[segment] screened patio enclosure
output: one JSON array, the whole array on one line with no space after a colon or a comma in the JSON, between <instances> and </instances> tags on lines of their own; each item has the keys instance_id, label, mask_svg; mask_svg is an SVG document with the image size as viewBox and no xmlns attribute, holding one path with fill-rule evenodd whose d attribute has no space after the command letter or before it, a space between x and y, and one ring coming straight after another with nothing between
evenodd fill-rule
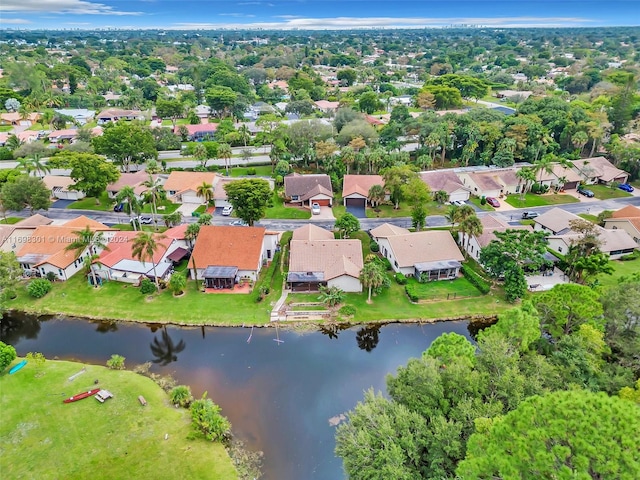
<instances>
[{"instance_id":1,"label":"screened patio enclosure","mask_svg":"<svg viewBox=\"0 0 640 480\"><path fill-rule=\"evenodd\" d=\"M238 267L207 266L203 274L205 288L224 289L224 288L233 289L235 284L238 271Z\"/></svg>"}]
</instances>

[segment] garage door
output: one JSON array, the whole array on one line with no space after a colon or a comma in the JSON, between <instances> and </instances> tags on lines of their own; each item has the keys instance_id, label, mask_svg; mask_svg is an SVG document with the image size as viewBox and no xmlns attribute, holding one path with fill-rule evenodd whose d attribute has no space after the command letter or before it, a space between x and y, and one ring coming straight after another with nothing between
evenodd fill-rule
<instances>
[{"instance_id":1,"label":"garage door","mask_svg":"<svg viewBox=\"0 0 640 480\"><path fill-rule=\"evenodd\" d=\"M329 199L319 199L315 200L312 200L312 203L317 203L321 206L329 206L330 202Z\"/></svg>"},{"instance_id":2,"label":"garage door","mask_svg":"<svg viewBox=\"0 0 640 480\"><path fill-rule=\"evenodd\" d=\"M347 198L346 201L346 206L349 207L349 206L356 207L364 208L365 206L366 199L360 198Z\"/></svg>"},{"instance_id":3,"label":"garage door","mask_svg":"<svg viewBox=\"0 0 640 480\"><path fill-rule=\"evenodd\" d=\"M578 182L576 181L572 182L568 182L564 184L564 189L567 190L572 190L577 188Z\"/></svg>"},{"instance_id":4,"label":"garage door","mask_svg":"<svg viewBox=\"0 0 640 480\"><path fill-rule=\"evenodd\" d=\"M453 192L449 197L449 201L453 202L454 201L467 201L469 198L469 193L467 192Z\"/></svg>"}]
</instances>

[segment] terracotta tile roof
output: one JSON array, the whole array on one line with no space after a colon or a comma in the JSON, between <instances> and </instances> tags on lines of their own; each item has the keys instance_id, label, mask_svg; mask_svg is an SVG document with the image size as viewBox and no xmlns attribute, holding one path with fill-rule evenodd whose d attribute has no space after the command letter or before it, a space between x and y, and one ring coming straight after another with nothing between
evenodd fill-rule
<instances>
[{"instance_id":1,"label":"terracotta tile roof","mask_svg":"<svg viewBox=\"0 0 640 480\"><path fill-rule=\"evenodd\" d=\"M626 172L616 167L604 157L593 157L591 158L583 159L574 161L573 163L576 168L580 172L587 178L596 177L605 182L611 181L619 177L628 175Z\"/></svg>"},{"instance_id":2,"label":"terracotta tile roof","mask_svg":"<svg viewBox=\"0 0 640 480\"><path fill-rule=\"evenodd\" d=\"M293 231L292 240L330 240L334 239L333 233L329 231L319 227L312 224L307 224Z\"/></svg>"},{"instance_id":3,"label":"terracotta tile roof","mask_svg":"<svg viewBox=\"0 0 640 480\"><path fill-rule=\"evenodd\" d=\"M187 130L189 135L192 135L196 133L203 132L214 132L217 130L218 124L214 123L201 123L203 124L188 125L184 125ZM177 125L174 130L174 133L177 134L180 132L180 126Z\"/></svg>"},{"instance_id":4,"label":"terracotta tile roof","mask_svg":"<svg viewBox=\"0 0 640 480\"><path fill-rule=\"evenodd\" d=\"M370 233L373 237L382 238L386 238L397 235L403 235L411 232L407 229L393 225L388 223L385 223L373 229L371 229Z\"/></svg>"},{"instance_id":5,"label":"terracotta tile roof","mask_svg":"<svg viewBox=\"0 0 640 480\"><path fill-rule=\"evenodd\" d=\"M449 194L461 189L468 190L453 171L449 170L437 170L433 171L420 172L420 176L423 182L430 188L432 192L443 191L447 192Z\"/></svg>"},{"instance_id":6,"label":"terracotta tile roof","mask_svg":"<svg viewBox=\"0 0 640 480\"><path fill-rule=\"evenodd\" d=\"M21 227L36 227L42 225L47 225L52 224L53 220L40 214L35 214L22 220L16 223L15 225Z\"/></svg>"},{"instance_id":7,"label":"terracotta tile roof","mask_svg":"<svg viewBox=\"0 0 640 480\"><path fill-rule=\"evenodd\" d=\"M103 224L99 222L89 218L83 215L75 218L64 223L63 226L66 227L75 228L76 230L85 228L89 227L93 230L110 230L110 228Z\"/></svg>"},{"instance_id":8,"label":"terracotta tile roof","mask_svg":"<svg viewBox=\"0 0 640 480\"><path fill-rule=\"evenodd\" d=\"M640 217L640 208L632 205L628 205L623 208L612 213L612 218L631 218Z\"/></svg>"},{"instance_id":9,"label":"terracotta tile roof","mask_svg":"<svg viewBox=\"0 0 640 480\"><path fill-rule=\"evenodd\" d=\"M308 193L317 185L321 185L330 192L332 192L331 180L329 176L325 174L302 175L295 173L284 176L285 194L287 197L302 196Z\"/></svg>"},{"instance_id":10,"label":"terracotta tile roof","mask_svg":"<svg viewBox=\"0 0 640 480\"><path fill-rule=\"evenodd\" d=\"M214 191L214 200L227 200L227 194L224 188L224 186L227 184L240 179L227 177L218 176L215 184L213 189Z\"/></svg>"},{"instance_id":11,"label":"terracotta tile roof","mask_svg":"<svg viewBox=\"0 0 640 480\"><path fill-rule=\"evenodd\" d=\"M317 108L324 109L337 109L339 106L339 102L333 102L325 100L320 100L315 102L315 105L319 107Z\"/></svg>"},{"instance_id":12,"label":"terracotta tile roof","mask_svg":"<svg viewBox=\"0 0 640 480\"><path fill-rule=\"evenodd\" d=\"M343 197L356 193L368 198L368 192L373 185L379 185L384 187L384 181L381 175L345 175L343 178Z\"/></svg>"},{"instance_id":13,"label":"terracotta tile roof","mask_svg":"<svg viewBox=\"0 0 640 480\"><path fill-rule=\"evenodd\" d=\"M290 248L289 272L323 272L325 281L346 274L358 278L363 265L362 248L360 240L292 240Z\"/></svg>"},{"instance_id":14,"label":"terracotta tile roof","mask_svg":"<svg viewBox=\"0 0 640 480\"><path fill-rule=\"evenodd\" d=\"M196 268L202 269L211 266L234 266L241 270L255 270L260 266L265 227L212 226L201 226L189 264L193 264L195 258Z\"/></svg>"},{"instance_id":15,"label":"terracotta tile roof","mask_svg":"<svg viewBox=\"0 0 640 480\"><path fill-rule=\"evenodd\" d=\"M418 263L424 263L451 260L463 261L464 258L452 236L449 231L435 231L425 231L392 236L388 237L389 243L399 267L411 267Z\"/></svg>"},{"instance_id":16,"label":"terracotta tile roof","mask_svg":"<svg viewBox=\"0 0 640 480\"><path fill-rule=\"evenodd\" d=\"M183 222L183 224L170 228L164 232L164 235L172 239L181 240L185 239L185 234L189 224Z\"/></svg>"},{"instance_id":17,"label":"terracotta tile roof","mask_svg":"<svg viewBox=\"0 0 640 480\"><path fill-rule=\"evenodd\" d=\"M327 189L322 185L316 185L314 187L301 197L301 200L304 201L308 200L318 195L325 195L332 198L333 194L332 190Z\"/></svg>"},{"instance_id":18,"label":"terracotta tile roof","mask_svg":"<svg viewBox=\"0 0 640 480\"><path fill-rule=\"evenodd\" d=\"M112 267L122 260L139 260L132 255L132 250L135 238L140 232L130 231L120 231L112 238L108 244L108 250L103 250L100 254L98 262L108 267ZM159 263L173 242L173 238L156 239L159 246L153 257L153 263ZM151 263L147 259L146 262Z\"/></svg>"},{"instance_id":19,"label":"terracotta tile roof","mask_svg":"<svg viewBox=\"0 0 640 480\"><path fill-rule=\"evenodd\" d=\"M198 172L176 171L170 172L170 174L163 187L167 192L174 191L179 193L188 190L197 190L197 187L201 185L205 182L214 186L216 178L216 174L212 172Z\"/></svg>"},{"instance_id":20,"label":"terracotta tile roof","mask_svg":"<svg viewBox=\"0 0 640 480\"><path fill-rule=\"evenodd\" d=\"M77 136L78 130L76 129L66 129L62 130L57 130L50 133L49 132L48 138L51 139L62 138L64 137L73 138Z\"/></svg>"}]
</instances>

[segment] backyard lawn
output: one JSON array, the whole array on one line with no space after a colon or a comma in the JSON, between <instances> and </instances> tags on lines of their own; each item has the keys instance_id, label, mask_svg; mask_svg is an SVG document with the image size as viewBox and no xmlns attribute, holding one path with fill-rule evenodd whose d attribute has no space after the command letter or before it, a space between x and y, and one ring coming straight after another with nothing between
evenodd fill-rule
<instances>
[{"instance_id":1,"label":"backyard lawn","mask_svg":"<svg viewBox=\"0 0 640 480\"><path fill-rule=\"evenodd\" d=\"M435 281L423 283L418 282L415 278L409 278L407 286L413 290L420 300L443 300L454 299L458 297L464 298L471 297L479 297L483 294L465 278L461 277L454 280L449 280Z\"/></svg>"},{"instance_id":2,"label":"backyard lawn","mask_svg":"<svg viewBox=\"0 0 640 480\"><path fill-rule=\"evenodd\" d=\"M521 200L520 194L509 195L506 199L502 199L515 208L523 208L554 205L563 204L576 203L580 200L570 195L562 194L550 194L540 195L529 193L527 193L524 200Z\"/></svg>"},{"instance_id":3,"label":"backyard lawn","mask_svg":"<svg viewBox=\"0 0 640 480\"><path fill-rule=\"evenodd\" d=\"M407 217L411 217L411 206L405 202L400 202L400 208L396 209L395 210L394 205L388 204L380 205L374 208L367 208L366 211L367 218L386 218ZM447 206L436 202L429 202L425 204L426 216L437 215L445 215L447 210Z\"/></svg>"},{"instance_id":4,"label":"backyard lawn","mask_svg":"<svg viewBox=\"0 0 640 480\"><path fill-rule=\"evenodd\" d=\"M230 458L222 445L201 439L187 439L191 431L189 411L185 409L177 409L169 405L167 394L149 378L127 371L110 370L105 367L62 361L47 360L40 369L31 361L19 372L11 376L4 374L0 376L0 407L2 414L0 425L0 470L4 479L35 478L40 479L79 478L112 479L137 478L174 479L179 471L182 478L204 478L218 480L237 479L237 473ZM94 387L93 379L99 379L101 387L108 389L114 396L103 404L90 397L77 403L63 404L63 399ZM85 367L87 371L72 383L67 379ZM142 407L138 401L139 394L145 397L148 406Z\"/></svg>"},{"instance_id":5,"label":"backyard lawn","mask_svg":"<svg viewBox=\"0 0 640 480\"><path fill-rule=\"evenodd\" d=\"M601 286L609 286L617 284L620 277L629 275L640 272L640 258L636 258L635 260L627 261L614 260L609 262L612 267L613 265L614 271L612 275L600 274L597 279Z\"/></svg>"}]
</instances>

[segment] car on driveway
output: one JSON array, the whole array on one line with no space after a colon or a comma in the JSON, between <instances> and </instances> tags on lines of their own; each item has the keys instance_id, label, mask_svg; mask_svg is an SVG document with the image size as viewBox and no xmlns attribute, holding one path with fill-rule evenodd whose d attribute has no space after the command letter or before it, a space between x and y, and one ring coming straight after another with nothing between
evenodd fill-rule
<instances>
[{"instance_id":1,"label":"car on driveway","mask_svg":"<svg viewBox=\"0 0 640 480\"><path fill-rule=\"evenodd\" d=\"M496 198L492 197L486 197L486 202L491 206L495 208L501 207L499 202Z\"/></svg>"},{"instance_id":2,"label":"car on driveway","mask_svg":"<svg viewBox=\"0 0 640 480\"><path fill-rule=\"evenodd\" d=\"M576 191L580 194L590 198L593 198L595 195L593 191L585 188L583 186L579 186Z\"/></svg>"},{"instance_id":3,"label":"car on driveway","mask_svg":"<svg viewBox=\"0 0 640 480\"><path fill-rule=\"evenodd\" d=\"M455 206L461 207L465 205L465 202L461 200L455 200L450 203Z\"/></svg>"},{"instance_id":4,"label":"car on driveway","mask_svg":"<svg viewBox=\"0 0 640 480\"><path fill-rule=\"evenodd\" d=\"M233 210L233 206L229 205L228 205L223 208L222 213L223 216L230 216Z\"/></svg>"},{"instance_id":5,"label":"car on driveway","mask_svg":"<svg viewBox=\"0 0 640 480\"><path fill-rule=\"evenodd\" d=\"M538 212L530 211L524 211L522 215L522 219L533 219L539 216L539 214Z\"/></svg>"},{"instance_id":6,"label":"car on driveway","mask_svg":"<svg viewBox=\"0 0 640 480\"><path fill-rule=\"evenodd\" d=\"M241 219L238 219L231 222L230 223L231 226L248 226L248 225L245 221Z\"/></svg>"},{"instance_id":7,"label":"car on driveway","mask_svg":"<svg viewBox=\"0 0 640 480\"><path fill-rule=\"evenodd\" d=\"M312 213L312 214L317 215L318 215L321 213L321 209L319 204L317 203L312 203L312 209L311 207Z\"/></svg>"},{"instance_id":8,"label":"car on driveway","mask_svg":"<svg viewBox=\"0 0 640 480\"><path fill-rule=\"evenodd\" d=\"M119 203L115 205L113 209L114 212L122 212L124 208L124 203Z\"/></svg>"},{"instance_id":9,"label":"car on driveway","mask_svg":"<svg viewBox=\"0 0 640 480\"><path fill-rule=\"evenodd\" d=\"M618 185L618 188L629 193L634 191L634 187L629 184L625 183Z\"/></svg>"}]
</instances>

